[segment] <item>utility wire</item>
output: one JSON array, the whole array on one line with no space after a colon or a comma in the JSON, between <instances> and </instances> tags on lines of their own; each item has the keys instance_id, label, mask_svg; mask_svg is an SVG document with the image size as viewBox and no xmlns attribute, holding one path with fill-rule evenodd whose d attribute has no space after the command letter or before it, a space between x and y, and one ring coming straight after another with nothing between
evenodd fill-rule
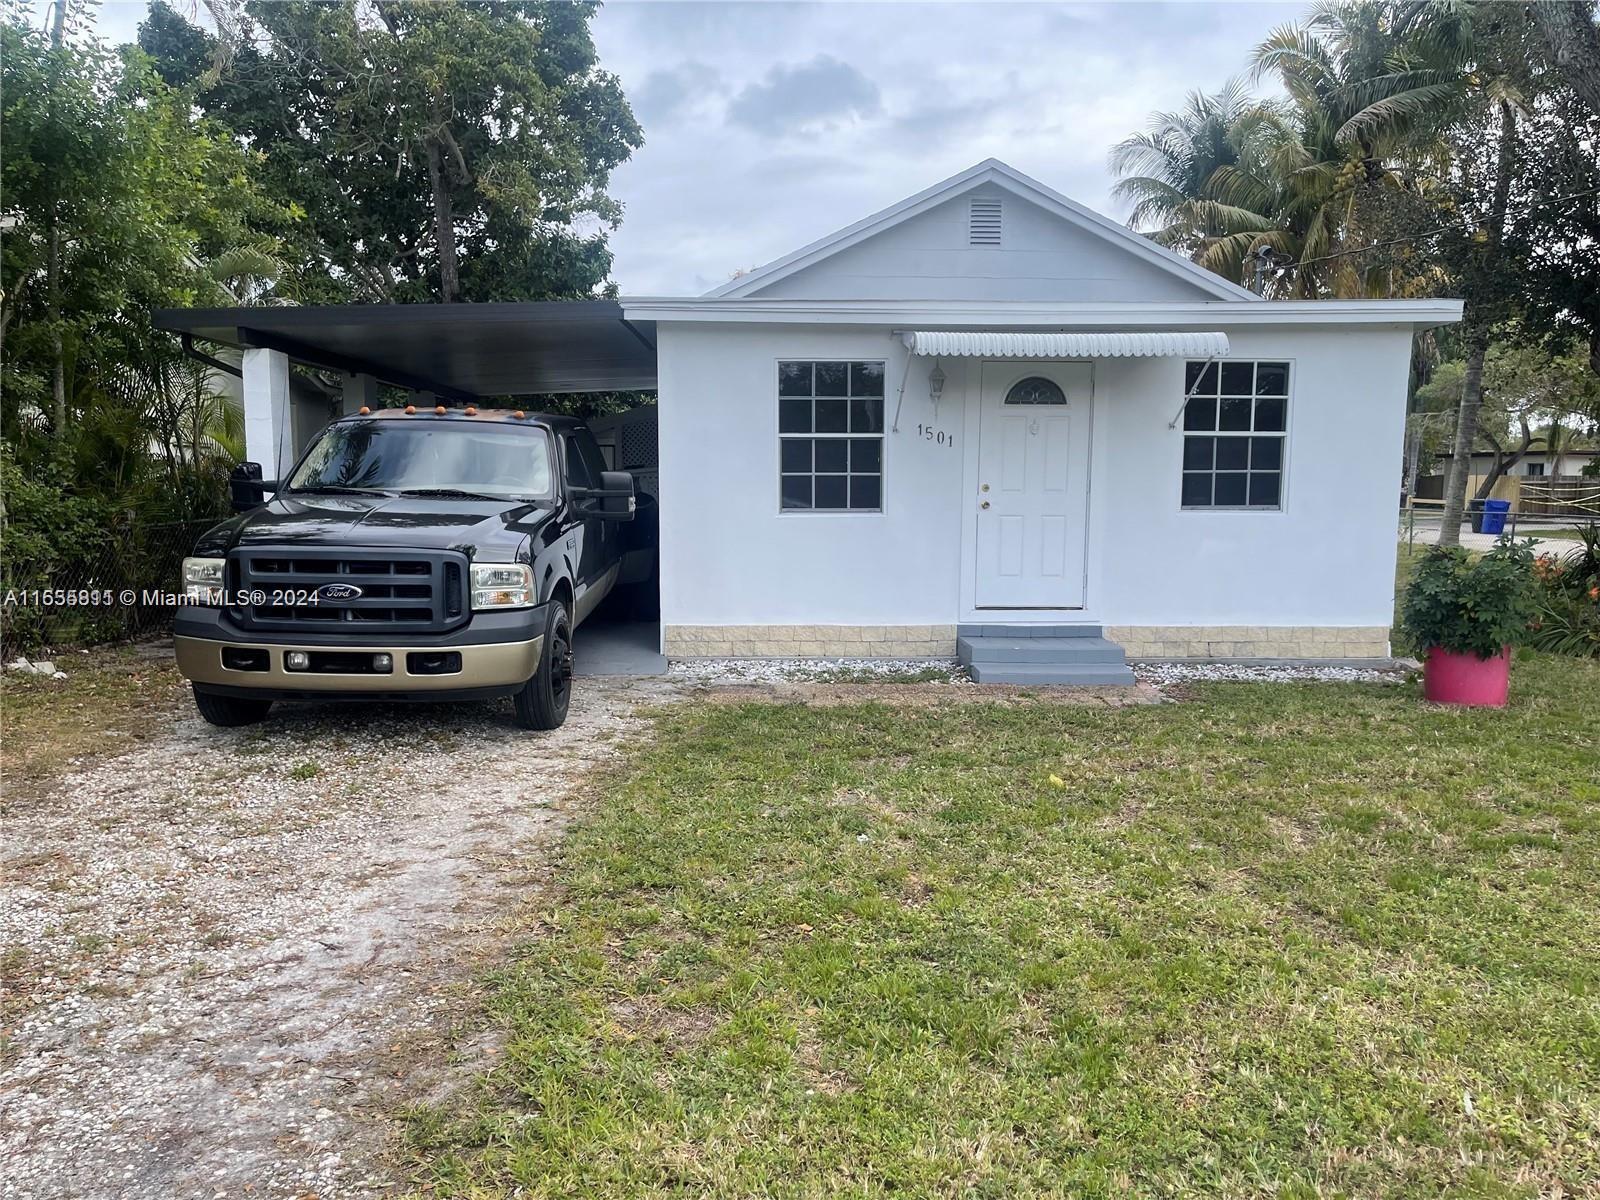
<instances>
[{"instance_id":1,"label":"utility wire","mask_svg":"<svg viewBox=\"0 0 1600 1200\"><path fill-rule=\"evenodd\" d=\"M1459 227L1460 222L1453 222L1412 235L1376 242L1360 247L1305 259L1300 259L1285 265L1286 270L1363 253L1388 246L1418 241ZM1600 187L1551 198L1543 203L1547 206L1560 204L1600 193ZM1518 215L1528 215L1529 209Z\"/></svg>"}]
</instances>

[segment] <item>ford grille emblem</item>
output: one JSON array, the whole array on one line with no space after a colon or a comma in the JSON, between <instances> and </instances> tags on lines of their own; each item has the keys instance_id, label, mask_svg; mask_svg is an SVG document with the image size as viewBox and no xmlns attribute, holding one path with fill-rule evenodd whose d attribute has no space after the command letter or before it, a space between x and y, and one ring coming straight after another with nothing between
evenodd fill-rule
<instances>
[{"instance_id":1,"label":"ford grille emblem","mask_svg":"<svg viewBox=\"0 0 1600 1200\"><path fill-rule=\"evenodd\" d=\"M335 583L319 587L315 594L318 600L335 603L352 601L361 597L364 593L360 587L348 584Z\"/></svg>"}]
</instances>

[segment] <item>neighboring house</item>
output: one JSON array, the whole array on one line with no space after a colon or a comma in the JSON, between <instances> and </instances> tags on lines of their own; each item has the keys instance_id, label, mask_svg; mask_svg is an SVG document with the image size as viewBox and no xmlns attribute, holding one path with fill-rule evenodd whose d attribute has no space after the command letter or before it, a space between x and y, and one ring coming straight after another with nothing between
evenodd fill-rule
<instances>
[{"instance_id":1,"label":"neighboring house","mask_svg":"<svg viewBox=\"0 0 1600 1200\"><path fill-rule=\"evenodd\" d=\"M652 385L658 389L662 645L668 655L950 656L960 634L1003 639L963 646L989 679L1126 679L1120 658L1357 659L1387 656L1393 597L1396 511L1412 334L1460 319L1459 301L1265 301L992 159L701 297L537 305L410 306L368 310L224 310L159 315L168 327L336 367L359 362L402 383L430 373L456 397ZM269 436L277 365L246 363L247 406L257 377L256 429Z\"/></svg>"},{"instance_id":2,"label":"neighboring house","mask_svg":"<svg viewBox=\"0 0 1600 1200\"><path fill-rule=\"evenodd\" d=\"M1524 477L1579 476L1591 463L1600 458L1600 449L1566 449L1553 456L1538 448L1531 450L1509 468L1507 474ZM1479 478L1487 475L1493 468L1497 456L1493 452L1479 451L1471 454L1469 476ZM1447 474L1454 454L1447 452L1438 455L1439 474Z\"/></svg>"}]
</instances>

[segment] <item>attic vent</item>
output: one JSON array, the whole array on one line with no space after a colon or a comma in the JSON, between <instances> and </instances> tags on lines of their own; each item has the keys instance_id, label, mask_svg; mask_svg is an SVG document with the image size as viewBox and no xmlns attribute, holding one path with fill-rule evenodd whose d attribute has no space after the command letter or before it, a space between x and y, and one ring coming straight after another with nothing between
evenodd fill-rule
<instances>
[{"instance_id":1,"label":"attic vent","mask_svg":"<svg viewBox=\"0 0 1600 1200\"><path fill-rule=\"evenodd\" d=\"M1002 222L1001 200L996 198L972 198L969 203L969 246L997 246L1001 245Z\"/></svg>"}]
</instances>

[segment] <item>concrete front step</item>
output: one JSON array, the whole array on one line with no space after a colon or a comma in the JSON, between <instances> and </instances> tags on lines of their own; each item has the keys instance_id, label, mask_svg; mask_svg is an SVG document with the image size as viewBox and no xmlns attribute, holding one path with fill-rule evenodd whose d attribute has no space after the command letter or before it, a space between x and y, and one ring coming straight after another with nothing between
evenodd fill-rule
<instances>
[{"instance_id":1,"label":"concrete front step","mask_svg":"<svg viewBox=\"0 0 1600 1200\"><path fill-rule=\"evenodd\" d=\"M1134 672L1124 663L1090 663L1074 664L1052 663L971 663L968 670L975 682L1048 686L1132 686L1135 682Z\"/></svg>"},{"instance_id":2,"label":"concrete front step","mask_svg":"<svg viewBox=\"0 0 1600 1200\"><path fill-rule=\"evenodd\" d=\"M1038 625L993 623L961 624L957 626L958 637L1054 638L1065 637L1097 638L1102 636L1102 626L1089 624Z\"/></svg>"},{"instance_id":3,"label":"concrete front step","mask_svg":"<svg viewBox=\"0 0 1600 1200\"><path fill-rule=\"evenodd\" d=\"M1100 637L1025 638L982 636L978 637L960 637L957 644L959 660L965 664L982 663L1042 663L1067 664L1090 663L1123 663L1126 655L1121 647Z\"/></svg>"},{"instance_id":4,"label":"concrete front step","mask_svg":"<svg viewBox=\"0 0 1600 1200\"><path fill-rule=\"evenodd\" d=\"M1132 685L1136 678L1126 663L1124 649L1103 637L1099 626L980 626L958 626L958 657L976 682L1067 686Z\"/></svg>"}]
</instances>

